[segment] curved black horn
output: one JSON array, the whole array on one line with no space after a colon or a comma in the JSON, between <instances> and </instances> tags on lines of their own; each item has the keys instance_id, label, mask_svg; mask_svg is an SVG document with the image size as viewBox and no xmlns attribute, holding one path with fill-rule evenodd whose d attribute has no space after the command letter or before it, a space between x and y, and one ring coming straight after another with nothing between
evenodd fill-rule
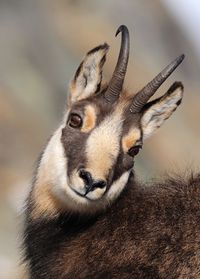
<instances>
[{"instance_id":1,"label":"curved black horn","mask_svg":"<svg viewBox=\"0 0 200 279\"><path fill-rule=\"evenodd\" d=\"M151 81L140 91L133 97L133 101L131 106L129 110L133 113L141 112L140 111L150 98L150 97L154 95L154 94L157 90L162 84L171 74L179 65L183 60L185 56L184 54L183 54L178 57L172 62L162 71Z\"/></svg>"},{"instance_id":2,"label":"curved black horn","mask_svg":"<svg viewBox=\"0 0 200 279\"><path fill-rule=\"evenodd\" d=\"M125 76L128 62L129 54L129 44L130 46L129 37L129 33L128 29L125 25L121 25L118 29L115 36L117 36L120 32L122 33L121 46L119 55L117 63L107 90L105 94L105 97L107 101L112 103L116 101L117 100L122 89Z\"/></svg>"}]
</instances>

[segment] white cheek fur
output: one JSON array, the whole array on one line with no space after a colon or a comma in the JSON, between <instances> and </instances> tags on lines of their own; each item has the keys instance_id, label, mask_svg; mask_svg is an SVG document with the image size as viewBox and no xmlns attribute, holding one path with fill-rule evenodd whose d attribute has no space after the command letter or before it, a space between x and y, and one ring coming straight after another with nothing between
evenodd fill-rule
<instances>
[{"instance_id":1,"label":"white cheek fur","mask_svg":"<svg viewBox=\"0 0 200 279\"><path fill-rule=\"evenodd\" d=\"M114 201L121 193L126 185L128 181L128 180L131 170L127 171L121 175L121 177L116 180L111 186L108 192L107 193L107 198L109 202Z\"/></svg>"}]
</instances>

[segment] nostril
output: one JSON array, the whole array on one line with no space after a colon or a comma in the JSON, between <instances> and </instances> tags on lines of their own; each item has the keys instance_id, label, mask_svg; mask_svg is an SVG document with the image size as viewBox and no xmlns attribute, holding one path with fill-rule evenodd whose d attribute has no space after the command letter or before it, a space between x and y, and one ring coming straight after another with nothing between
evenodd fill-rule
<instances>
[{"instance_id":1,"label":"nostril","mask_svg":"<svg viewBox=\"0 0 200 279\"><path fill-rule=\"evenodd\" d=\"M82 168L79 172L79 176L83 179L86 184L90 184L92 181L91 174L83 169Z\"/></svg>"},{"instance_id":2,"label":"nostril","mask_svg":"<svg viewBox=\"0 0 200 279\"><path fill-rule=\"evenodd\" d=\"M93 180L92 176L91 176L90 172L87 171L83 169L80 169L79 174L80 178L82 178L85 184L85 187L86 191L85 195L89 192L95 190L97 188L103 189L107 185L106 181L102 180Z\"/></svg>"},{"instance_id":3,"label":"nostril","mask_svg":"<svg viewBox=\"0 0 200 279\"><path fill-rule=\"evenodd\" d=\"M86 184L85 186L86 190L85 195L86 196L89 192L94 191L94 190L99 188L102 189L105 187L106 187L106 182L102 180L98 180L100 181L94 181L90 184Z\"/></svg>"},{"instance_id":4,"label":"nostril","mask_svg":"<svg viewBox=\"0 0 200 279\"><path fill-rule=\"evenodd\" d=\"M94 188L101 188L101 189L105 187L106 187L106 181L102 180L101 180L94 182L93 187Z\"/></svg>"}]
</instances>

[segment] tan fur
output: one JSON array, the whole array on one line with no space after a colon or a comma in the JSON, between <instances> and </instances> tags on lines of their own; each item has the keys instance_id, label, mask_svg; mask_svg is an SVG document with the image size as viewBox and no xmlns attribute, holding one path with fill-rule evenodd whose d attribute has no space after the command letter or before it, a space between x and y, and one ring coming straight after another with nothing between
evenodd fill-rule
<instances>
[{"instance_id":1,"label":"tan fur","mask_svg":"<svg viewBox=\"0 0 200 279\"><path fill-rule=\"evenodd\" d=\"M95 127L96 121L96 116L97 112L94 106L88 105L87 107L86 105L85 111L85 115L83 125L81 129L82 132L86 132L86 133L93 129Z\"/></svg>"},{"instance_id":2,"label":"tan fur","mask_svg":"<svg viewBox=\"0 0 200 279\"><path fill-rule=\"evenodd\" d=\"M122 139L122 145L124 152L126 152L132 147L133 147L140 138L141 136L141 131L139 129L135 128L131 129Z\"/></svg>"},{"instance_id":3,"label":"tan fur","mask_svg":"<svg viewBox=\"0 0 200 279\"><path fill-rule=\"evenodd\" d=\"M47 216L51 217L55 216L58 212L58 210L62 210L63 207L62 206L61 202L53 195L52 194L49 189L50 188L49 185L45 184L42 184L42 181L38 182L40 183L36 183L34 188L32 197L34 201L34 205L35 204L32 212L31 215L32 218L35 219L39 218L41 216Z\"/></svg>"},{"instance_id":4,"label":"tan fur","mask_svg":"<svg viewBox=\"0 0 200 279\"><path fill-rule=\"evenodd\" d=\"M122 117L119 113L115 113L106 117L100 125L100 126L95 129L91 134L88 139L86 146L87 166L87 170L92 174L95 179L105 179L108 173L112 167L115 161L120 149L119 142L119 138L121 133L122 125Z\"/></svg>"}]
</instances>

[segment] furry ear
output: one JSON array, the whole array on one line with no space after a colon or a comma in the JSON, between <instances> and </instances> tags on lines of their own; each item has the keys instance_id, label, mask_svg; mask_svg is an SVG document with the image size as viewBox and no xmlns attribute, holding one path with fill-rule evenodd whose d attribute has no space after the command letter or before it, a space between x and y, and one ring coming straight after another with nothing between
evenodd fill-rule
<instances>
[{"instance_id":1,"label":"furry ear","mask_svg":"<svg viewBox=\"0 0 200 279\"><path fill-rule=\"evenodd\" d=\"M143 132L143 137L144 139L148 138L151 134L161 126L166 119L168 119L180 104L183 96L183 86L181 82L175 82L164 95L159 98L152 101L146 104L144 108L143 113L141 120L141 125Z\"/></svg>"},{"instance_id":2,"label":"furry ear","mask_svg":"<svg viewBox=\"0 0 200 279\"><path fill-rule=\"evenodd\" d=\"M105 62L106 58L106 54L109 48L109 47L105 42L104 44L96 47L88 52L84 59L78 68L72 81L71 80L70 89L69 102L72 103L78 100L80 100L86 98L100 89L102 77L102 68Z\"/></svg>"}]
</instances>

